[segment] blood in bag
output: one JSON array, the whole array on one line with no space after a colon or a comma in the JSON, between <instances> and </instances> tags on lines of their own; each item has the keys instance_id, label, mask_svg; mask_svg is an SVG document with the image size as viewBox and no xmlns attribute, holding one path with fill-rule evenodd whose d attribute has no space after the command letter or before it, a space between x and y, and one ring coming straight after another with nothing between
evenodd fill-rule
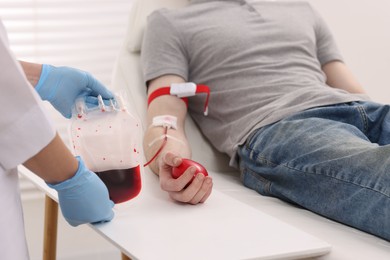
<instances>
[{"instance_id":1,"label":"blood in bag","mask_svg":"<svg viewBox=\"0 0 390 260\"><path fill-rule=\"evenodd\" d=\"M105 104L99 95L99 107L88 108L82 99L76 101L76 106L73 112L71 128L71 135L74 153L82 158L89 169L97 174L104 183L109 191L110 199L115 203L121 203L134 198L139 194L142 186L140 161L141 127L137 118L130 114L124 105L121 96L117 95L114 100L110 100L110 105Z\"/></svg>"},{"instance_id":2,"label":"blood in bag","mask_svg":"<svg viewBox=\"0 0 390 260\"><path fill-rule=\"evenodd\" d=\"M96 173L104 183L108 189L110 198L115 203L121 203L129 200L137 196L141 190L141 181L140 166L136 166L136 167L125 169L109 170L100 172L96 172Z\"/></svg>"}]
</instances>

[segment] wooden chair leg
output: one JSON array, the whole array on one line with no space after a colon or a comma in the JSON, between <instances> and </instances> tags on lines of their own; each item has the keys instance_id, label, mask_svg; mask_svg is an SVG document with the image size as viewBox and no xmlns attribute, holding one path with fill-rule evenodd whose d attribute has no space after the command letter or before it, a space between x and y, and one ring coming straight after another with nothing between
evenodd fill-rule
<instances>
[{"instance_id":1,"label":"wooden chair leg","mask_svg":"<svg viewBox=\"0 0 390 260\"><path fill-rule=\"evenodd\" d=\"M43 256L43 260L56 260L57 238L58 215L58 204L52 199L46 195L45 200L45 206L44 229L44 235Z\"/></svg>"},{"instance_id":2,"label":"wooden chair leg","mask_svg":"<svg viewBox=\"0 0 390 260\"><path fill-rule=\"evenodd\" d=\"M123 253L121 254L122 258L120 259L125 260L131 260L131 258L130 258L126 255Z\"/></svg>"},{"instance_id":3,"label":"wooden chair leg","mask_svg":"<svg viewBox=\"0 0 390 260\"><path fill-rule=\"evenodd\" d=\"M57 239L58 217L58 204L48 196L46 194L45 201L45 209L44 232L44 243L43 256L43 260L55 260L56 258ZM123 253L121 255L122 260L132 260L128 256Z\"/></svg>"}]
</instances>

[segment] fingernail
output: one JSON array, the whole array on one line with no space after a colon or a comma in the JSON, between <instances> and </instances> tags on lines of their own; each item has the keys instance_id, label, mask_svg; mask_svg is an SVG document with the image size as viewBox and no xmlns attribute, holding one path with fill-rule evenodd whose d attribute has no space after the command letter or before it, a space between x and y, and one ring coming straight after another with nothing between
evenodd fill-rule
<instances>
[{"instance_id":1,"label":"fingernail","mask_svg":"<svg viewBox=\"0 0 390 260\"><path fill-rule=\"evenodd\" d=\"M177 157L176 156L173 160L174 165L178 165L179 161L179 158Z\"/></svg>"},{"instance_id":2,"label":"fingernail","mask_svg":"<svg viewBox=\"0 0 390 260\"><path fill-rule=\"evenodd\" d=\"M205 176L201 173L198 173L196 176L198 180L202 180L204 177Z\"/></svg>"}]
</instances>

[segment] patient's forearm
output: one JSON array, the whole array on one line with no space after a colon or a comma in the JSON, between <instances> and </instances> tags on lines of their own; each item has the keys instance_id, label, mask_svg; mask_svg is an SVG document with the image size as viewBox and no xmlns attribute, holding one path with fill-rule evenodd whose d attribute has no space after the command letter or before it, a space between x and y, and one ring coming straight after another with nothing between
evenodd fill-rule
<instances>
[{"instance_id":1,"label":"patient's forearm","mask_svg":"<svg viewBox=\"0 0 390 260\"><path fill-rule=\"evenodd\" d=\"M164 127L160 126L152 126L153 118L162 115L167 115L175 117L177 120L177 128L176 130L169 128L166 134L168 137L164 146L157 156L149 165L154 173L158 174L158 161L165 152L169 151L186 158L190 158L191 154L190 149L184 130L184 123L186 112L185 103L176 97L170 96L162 96L153 101L148 108L148 118L147 122L148 128L144 137L144 150L147 161L151 160L162 146L164 141L161 137L164 137L165 131Z\"/></svg>"},{"instance_id":2,"label":"patient's forearm","mask_svg":"<svg viewBox=\"0 0 390 260\"><path fill-rule=\"evenodd\" d=\"M160 126L151 126L154 117L162 115L167 115L175 117L177 120L177 130L169 129L167 132L168 137L165 145L162 151L160 152L158 157L149 164L150 168L158 175L158 167L157 163L159 158L167 151L172 152L186 158L191 158L191 150L186 137L184 129L184 123L187 111L185 103L180 99L174 96L165 95L154 99L152 103L148 106L147 121L148 128L144 137L144 150L147 161L153 158L162 145L163 141L164 140L159 138L164 135L164 128ZM150 82L149 87L149 94L160 87L167 86L173 83L183 82L184 80L178 76L168 75L156 79Z\"/></svg>"},{"instance_id":3,"label":"patient's forearm","mask_svg":"<svg viewBox=\"0 0 390 260\"><path fill-rule=\"evenodd\" d=\"M165 132L163 127L153 127L145 133L144 143L144 147L145 155L148 161L152 159L163 145L165 141L166 142L163 148L158 155L149 165L154 173L158 174L158 163L163 154L169 151L180 156L184 158L191 158L191 152L190 147L186 138L183 131L170 129L167 132L167 136L166 141L162 138Z\"/></svg>"}]
</instances>

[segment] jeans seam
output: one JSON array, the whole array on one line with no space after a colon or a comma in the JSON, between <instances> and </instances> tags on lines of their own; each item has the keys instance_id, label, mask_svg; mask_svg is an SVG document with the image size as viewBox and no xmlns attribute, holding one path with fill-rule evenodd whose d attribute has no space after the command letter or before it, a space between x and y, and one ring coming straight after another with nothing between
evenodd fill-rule
<instances>
[{"instance_id":1,"label":"jeans seam","mask_svg":"<svg viewBox=\"0 0 390 260\"><path fill-rule=\"evenodd\" d=\"M291 167L285 164L279 164L279 166L285 167L289 169L303 173L313 174L322 176L326 176L329 178L335 179L335 180L350 184L357 186L361 188L367 189L383 195L388 198L390 198L390 196L378 190L376 190L370 187L368 187L364 185L353 182L350 182L336 177L331 175L325 174L318 174L314 172L306 171L305 171Z\"/></svg>"},{"instance_id":2,"label":"jeans seam","mask_svg":"<svg viewBox=\"0 0 390 260\"><path fill-rule=\"evenodd\" d=\"M253 177L257 179L259 181L264 184L264 191L265 195L270 195L271 193L271 181L270 181L262 176L256 171L254 171L246 167L245 168L244 170L245 174L249 174Z\"/></svg>"},{"instance_id":3,"label":"jeans seam","mask_svg":"<svg viewBox=\"0 0 390 260\"><path fill-rule=\"evenodd\" d=\"M245 171L248 173L250 171L251 173L250 174L260 181L264 183L265 183L264 190L265 193L269 195L271 194L271 188L272 182L260 175L259 176L260 173L252 170L247 167L244 167L246 168L242 170ZM262 161L266 163L264 164L278 166L278 164L276 164L264 157L259 155L255 155L256 161ZM245 146L246 151L247 150L249 154L254 150L248 144L246 145ZM255 175L253 174L254 172L255 174Z\"/></svg>"},{"instance_id":4,"label":"jeans seam","mask_svg":"<svg viewBox=\"0 0 390 260\"><path fill-rule=\"evenodd\" d=\"M367 117L368 117L366 112L363 106L357 106L357 109L360 115L363 122L364 127L363 131L366 135L368 131L368 122Z\"/></svg>"},{"instance_id":5,"label":"jeans seam","mask_svg":"<svg viewBox=\"0 0 390 260\"><path fill-rule=\"evenodd\" d=\"M256 156L256 161L258 160L262 160L266 162L266 164L272 165L275 166L281 166L286 168L292 170L303 173L312 174L323 176L334 179L339 181L357 186L363 188L379 193L383 195L388 198L390 198L390 196L378 190L376 190L370 187L368 187L364 185L358 184L354 182L350 182L327 174L318 174L314 172L309 171L305 171L289 166L286 164L279 164L272 161L262 156ZM253 152L253 149L251 149L248 147L245 148Z\"/></svg>"}]
</instances>

